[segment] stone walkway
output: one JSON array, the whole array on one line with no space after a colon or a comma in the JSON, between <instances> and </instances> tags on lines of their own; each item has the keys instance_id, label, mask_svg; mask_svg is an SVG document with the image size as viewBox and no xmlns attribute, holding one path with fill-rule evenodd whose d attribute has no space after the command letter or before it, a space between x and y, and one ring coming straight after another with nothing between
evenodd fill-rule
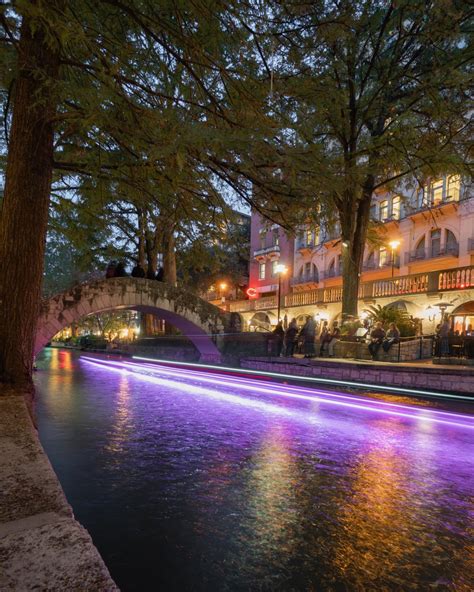
<instances>
[{"instance_id":1,"label":"stone walkway","mask_svg":"<svg viewBox=\"0 0 474 592\"><path fill-rule=\"evenodd\" d=\"M51 592L106 592L118 590L88 533L75 519L57 478L39 442L36 431L32 424L23 396L16 394L0 394L0 591L7 592L46 591Z\"/></svg>"}]
</instances>

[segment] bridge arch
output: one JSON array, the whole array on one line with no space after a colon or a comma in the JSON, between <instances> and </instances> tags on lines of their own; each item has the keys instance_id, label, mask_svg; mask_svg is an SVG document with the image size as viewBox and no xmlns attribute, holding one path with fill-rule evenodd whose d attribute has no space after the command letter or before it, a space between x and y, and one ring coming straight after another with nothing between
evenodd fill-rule
<instances>
[{"instance_id":1,"label":"bridge arch","mask_svg":"<svg viewBox=\"0 0 474 592\"><path fill-rule=\"evenodd\" d=\"M219 335L236 329L233 325L231 316L186 290L153 280L126 277L107 279L88 284L80 284L68 291L57 295L43 302L37 330L35 349L35 355L51 340L53 336L65 327L87 315L114 310L131 309L147 313L153 313L177 327L195 346L199 352L201 361L219 362L221 358L219 350L220 340Z\"/></svg>"}]
</instances>

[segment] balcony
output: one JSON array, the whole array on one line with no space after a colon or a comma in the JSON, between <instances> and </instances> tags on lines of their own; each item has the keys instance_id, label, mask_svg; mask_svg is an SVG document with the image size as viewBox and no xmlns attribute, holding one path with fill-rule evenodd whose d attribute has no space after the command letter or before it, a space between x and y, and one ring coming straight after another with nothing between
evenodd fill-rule
<instances>
[{"instance_id":1,"label":"balcony","mask_svg":"<svg viewBox=\"0 0 474 592\"><path fill-rule=\"evenodd\" d=\"M297 245L297 251L301 253L300 254L304 255L311 254L314 249L315 249L315 243L311 242L300 241Z\"/></svg>"},{"instance_id":2,"label":"balcony","mask_svg":"<svg viewBox=\"0 0 474 592\"><path fill-rule=\"evenodd\" d=\"M376 298L395 297L413 294L442 292L474 288L474 266L414 274L400 277L370 281L361 283L359 289L359 299L371 300ZM323 288L294 292L284 297L284 307L291 307L342 302L342 285L333 287ZM229 303L229 311L242 312L257 310L268 310L277 307L276 295L255 300L234 301Z\"/></svg>"},{"instance_id":3,"label":"balcony","mask_svg":"<svg viewBox=\"0 0 474 592\"><path fill-rule=\"evenodd\" d=\"M321 279L330 279L340 277L342 273L342 269L334 268L335 269L330 269L321 274Z\"/></svg>"},{"instance_id":4,"label":"balcony","mask_svg":"<svg viewBox=\"0 0 474 592\"><path fill-rule=\"evenodd\" d=\"M266 247L253 251L253 257L259 261L263 261L267 259L273 260L274 259L278 259L280 256L280 245L274 245Z\"/></svg>"},{"instance_id":5,"label":"balcony","mask_svg":"<svg viewBox=\"0 0 474 592\"><path fill-rule=\"evenodd\" d=\"M373 271L371 272L386 270L392 268L392 260L389 256L388 260L382 263L380 262L369 262L365 263L362 267L362 272L366 272ZM398 269L400 266L400 259L399 255L396 255L393 263L393 267Z\"/></svg>"},{"instance_id":6,"label":"balcony","mask_svg":"<svg viewBox=\"0 0 474 592\"><path fill-rule=\"evenodd\" d=\"M296 288L305 286L304 287L308 288L312 287L316 287L319 281L319 274L303 274L303 275L296 277L291 278L290 283L291 286Z\"/></svg>"},{"instance_id":7,"label":"balcony","mask_svg":"<svg viewBox=\"0 0 474 592\"><path fill-rule=\"evenodd\" d=\"M419 204L414 204L406 203L404 206L404 213L403 217L406 218L434 209L441 209L447 206L453 206L455 209L459 203L471 198L472 196L466 193L463 195L459 195L459 194L447 196L442 200L430 201L424 201Z\"/></svg>"},{"instance_id":8,"label":"balcony","mask_svg":"<svg viewBox=\"0 0 474 592\"><path fill-rule=\"evenodd\" d=\"M430 259L446 257L451 257L455 258L459 257L459 245L451 245L441 248L420 249L405 254L405 259L406 263L410 263L418 261L422 261Z\"/></svg>"}]
</instances>

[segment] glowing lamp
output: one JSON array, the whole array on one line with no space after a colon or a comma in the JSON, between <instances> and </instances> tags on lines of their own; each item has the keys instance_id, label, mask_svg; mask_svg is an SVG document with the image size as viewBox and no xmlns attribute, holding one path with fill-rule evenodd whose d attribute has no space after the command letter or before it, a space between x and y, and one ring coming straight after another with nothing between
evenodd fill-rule
<instances>
[{"instance_id":1,"label":"glowing lamp","mask_svg":"<svg viewBox=\"0 0 474 592\"><path fill-rule=\"evenodd\" d=\"M279 274L285 274L287 271L288 270L286 266L282 264L278 264L275 268L275 272Z\"/></svg>"}]
</instances>

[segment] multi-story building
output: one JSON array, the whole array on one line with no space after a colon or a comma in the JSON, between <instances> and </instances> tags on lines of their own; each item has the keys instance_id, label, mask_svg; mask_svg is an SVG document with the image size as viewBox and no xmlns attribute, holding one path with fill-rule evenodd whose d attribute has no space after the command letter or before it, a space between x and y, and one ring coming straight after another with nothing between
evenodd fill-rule
<instances>
[{"instance_id":1,"label":"multi-story building","mask_svg":"<svg viewBox=\"0 0 474 592\"><path fill-rule=\"evenodd\" d=\"M390 305L405 309L414 316L422 319L425 333L432 331L440 319L442 309L452 314L458 331L474 322L474 196L472 182L452 175L432 180L422 187L405 184L396 192L380 191L373 196L371 215L375 240L366 245L361 272L361 282L359 294L359 312L371 304ZM251 227L250 300L231 303L231 310L241 313L243 320L248 324L254 319L274 324L276 320L278 281L277 265L284 264L289 272L281 277L280 296L281 316L302 317L311 314L331 320L338 317L341 311L342 283L341 254L344 247L337 224L315 227L302 226L295 239L289 238L278 226L266 224L259 215L253 214Z\"/></svg>"}]
</instances>

